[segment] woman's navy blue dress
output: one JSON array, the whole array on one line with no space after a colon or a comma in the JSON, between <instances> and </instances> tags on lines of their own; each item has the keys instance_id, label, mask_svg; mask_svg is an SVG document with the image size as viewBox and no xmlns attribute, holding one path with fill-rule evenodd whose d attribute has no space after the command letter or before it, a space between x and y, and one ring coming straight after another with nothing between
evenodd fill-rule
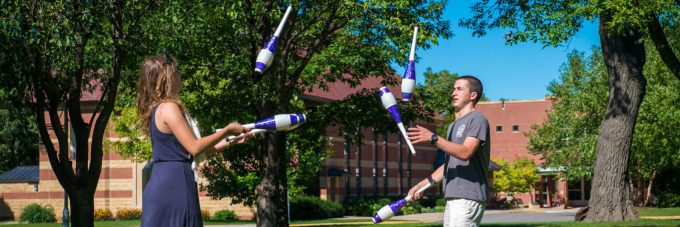
<instances>
[{"instance_id":1,"label":"woman's navy blue dress","mask_svg":"<svg viewBox=\"0 0 680 227\"><path fill-rule=\"evenodd\" d=\"M193 158L180 143L174 135L161 132L156 126L154 117L157 107L154 107L151 114L150 131L152 144L152 157L154 161L151 176L143 193L142 220L141 227L168 227L203 226L198 197L197 187L191 167Z\"/></svg>"}]
</instances>

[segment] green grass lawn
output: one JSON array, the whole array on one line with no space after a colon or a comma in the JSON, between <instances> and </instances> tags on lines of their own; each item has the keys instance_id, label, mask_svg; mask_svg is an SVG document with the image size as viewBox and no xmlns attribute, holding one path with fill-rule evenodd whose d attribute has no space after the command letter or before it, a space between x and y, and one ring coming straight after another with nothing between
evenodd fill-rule
<instances>
[{"instance_id":1,"label":"green grass lawn","mask_svg":"<svg viewBox=\"0 0 680 227\"><path fill-rule=\"evenodd\" d=\"M638 220L640 221L622 222L553 222L531 223L482 223L482 226L498 226L521 227L568 227L591 226L680 226L680 220ZM294 221L290 224L318 224L322 225L330 223L348 223L343 226L376 226L371 224L362 224L370 222L370 218L366 217L365 219L330 219L316 220ZM650 216L680 216L680 207L675 208L642 208L638 210L641 217ZM140 220L135 221L103 221L95 222L95 226L108 227L121 227L140 226ZM55 223L33 224L4 224L0 223L0 227L58 227L62 224ZM204 221L204 225L246 224L254 224L254 221L233 221L229 222L221 221ZM394 224L384 223L380 225L395 226L430 227L441 226L441 224Z\"/></svg>"},{"instance_id":2,"label":"green grass lawn","mask_svg":"<svg viewBox=\"0 0 680 227\"><path fill-rule=\"evenodd\" d=\"M639 215L642 216L680 216L680 207L675 207L677 208L644 208L638 209Z\"/></svg>"},{"instance_id":3,"label":"green grass lawn","mask_svg":"<svg viewBox=\"0 0 680 227\"><path fill-rule=\"evenodd\" d=\"M494 227L495 226L520 227L569 227L602 226L606 227L623 226L680 226L680 220L638 220L640 221L620 222L569 222L515 223L482 223L482 226ZM327 223L349 223L346 225L335 225L338 226L353 226L351 227L364 226L368 227L371 226L375 227L376 225L371 224L348 224L350 223L362 222L365 223L368 221L364 219L324 219L326 220L295 221L290 224L318 224L323 225ZM95 226L108 227L122 227L139 226L141 221L104 221L102 222L95 222ZM62 225L54 222L47 224L20 224L0 225L4 227L57 227ZM442 224L391 224L386 223L377 226L394 226L417 227L438 227ZM221 222L205 221L204 225L242 224L252 224L255 222Z\"/></svg>"},{"instance_id":4,"label":"green grass lawn","mask_svg":"<svg viewBox=\"0 0 680 227\"><path fill-rule=\"evenodd\" d=\"M680 220L639 220L641 221L619 222L561 222L539 223L482 223L481 226L486 227L504 226L505 227L580 227L593 226L602 227L635 226L643 226L647 227L656 226L680 226ZM387 226L420 227L440 227L443 225L440 223L438 224L396 224L390 225L381 224L378 226ZM337 225L340 226L346 226L359 227L363 226L368 227L377 225L372 225Z\"/></svg>"}]
</instances>

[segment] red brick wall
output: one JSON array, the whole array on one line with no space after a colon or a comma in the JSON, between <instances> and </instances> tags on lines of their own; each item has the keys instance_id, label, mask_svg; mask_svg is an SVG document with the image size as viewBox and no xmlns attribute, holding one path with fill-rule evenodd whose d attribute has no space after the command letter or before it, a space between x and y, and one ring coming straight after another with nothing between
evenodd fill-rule
<instances>
[{"instance_id":1,"label":"red brick wall","mask_svg":"<svg viewBox=\"0 0 680 227\"><path fill-rule=\"evenodd\" d=\"M536 100L532 101L506 101L503 109L503 102L481 102L476 105L476 109L484 114L489 121L491 142L491 157L508 160L511 164L516 159L520 157L527 157L533 160L538 164L543 163L539 156L531 155L526 147L528 140L524 133L532 130L531 126L535 124L542 124L552 106L550 100ZM513 132L513 125L519 126L519 132ZM502 132L496 132L496 126L502 126Z\"/></svg>"}]
</instances>

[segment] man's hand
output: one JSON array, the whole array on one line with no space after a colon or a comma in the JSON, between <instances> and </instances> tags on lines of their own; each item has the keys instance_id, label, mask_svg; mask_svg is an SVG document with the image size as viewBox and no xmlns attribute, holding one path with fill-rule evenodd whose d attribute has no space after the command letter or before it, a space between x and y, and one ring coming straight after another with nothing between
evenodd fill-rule
<instances>
[{"instance_id":1,"label":"man's hand","mask_svg":"<svg viewBox=\"0 0 680 227\"><path fill-rule=\"evenodd\" d=\"M423 142L431 142L433 133L429 130L426 128L416 125L416 127L408 128L408 132L407 134L412 143L415 144Z\"/></svg>"},{"instance_id":2,"label":"man's hand","mask_svg":"<svg viewBox=\"0 0 680 227\"><path fill-rule=\"evenodd\" d=\"M421 183L414 185L410 190L409 189L408 196L410 196L412 198L411 201L415 201L419 200L424 197L423 196L421 193L417 193L418 190L424 186L425 185L421 185Z\"/></svg>"}]
</instances>

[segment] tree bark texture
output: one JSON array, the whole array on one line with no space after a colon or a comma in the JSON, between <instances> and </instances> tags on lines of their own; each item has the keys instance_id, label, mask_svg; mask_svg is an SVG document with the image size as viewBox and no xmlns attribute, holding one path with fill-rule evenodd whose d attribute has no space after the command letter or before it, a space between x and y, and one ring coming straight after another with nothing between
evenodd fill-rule
<instances>
[{"instance_id":1,"label":"tree bark texture","mask_svg":"<svg viewBox=\"0 0 680 227\"><path fill-rule=\"evenodd\" d=\"M286 169L287 163L285 147L286 134L282 132L267 135L264 139L266 141L258 148L261 152L260 159L260 172L262 179L256 190L258 195L257 202L257 226L263 227L288 226L287 197L287 190Z\"/></svg>"},{"instance_id":2,"label":"tree bark texture","mask_svg":"<svg viewBox=\"0 0 680 227\"><path fill-rule=\"evenodd\" d=\"M588 221L638 220L638 215L630 196L627 182L628 163L634 129L640 105L645 95L646 81L643 75L643 69L646 55L643 43L640 42L641 34L639 30L629 30L617 32L606 27L607 23L611 21L611 17L607 12L600 14L600 21L599 30L603 55L609 78L609 96L608 107L600 129L597 145L597 156L590 199L588 207L584 208L584 217L576 217Z\"/></svg>"}]
</instances>

